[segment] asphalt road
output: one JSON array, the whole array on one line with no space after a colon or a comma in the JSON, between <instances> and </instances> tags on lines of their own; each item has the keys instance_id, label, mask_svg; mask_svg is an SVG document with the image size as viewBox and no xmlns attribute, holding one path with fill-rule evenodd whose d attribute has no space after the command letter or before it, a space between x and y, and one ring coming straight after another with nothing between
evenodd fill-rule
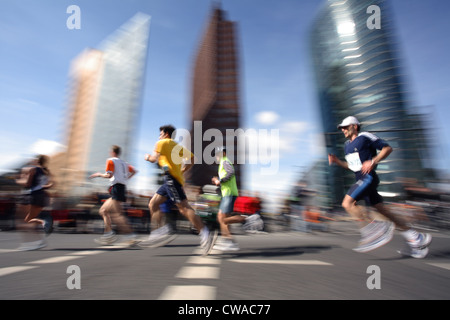
<instances>
[{"instance_id":1,"label":"asphalt road","mask_svg":"<svg viewBox=\"0 0 450 320\"><path fill-rule=\"evenodd\" d=\"M352 251L359 238L352 225L345 224L326 232L303 233L297 232L279 232L264 234L236 235L241 251L225 254L215 250L208 258L200 256L198 236L191 234L180 234L172 243L160 248L126 248L119 246L101 247L93 241L99 234L67 234L55 233L48 237L48 246L38 251L19 252L15 250L20 244L20 234L12 231L0 232L0 300L28 299L63 300L76 299L113 300L117 299L150 300L228 300L232 301L253 300L263 301L276 300L383 300L450 299L450 234L433 232L433 242L428 257L424 259L404 258L395 251L403 246L403 239L397 234L389 244L372 252L363 254Z\"/></svg>"}]
</instances>

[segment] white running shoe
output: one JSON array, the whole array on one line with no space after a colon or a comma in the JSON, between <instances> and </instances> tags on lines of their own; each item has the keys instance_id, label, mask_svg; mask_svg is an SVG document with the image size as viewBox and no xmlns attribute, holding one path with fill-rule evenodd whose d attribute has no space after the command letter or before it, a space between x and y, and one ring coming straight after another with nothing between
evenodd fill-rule
<instances>
[{"instance_id":1,"label":"white running shoe","mask_svg":"<svg viewBox=\"0 0 450 320\"><path fill-rule=\"evenodd\" d=\"M252 232L253 231L262 231L264 228L264 223L260 215L256 213L247 217L243 227L244 230Z\"/></svg>"},{"instance_id":2,"label":"white running shoe","mask_svg":"<svg viewBox=\"0 0 450 320\"><path fill-rule=\"evenodd\" d=\"M396 251L403 256L405 256L412 257L417 259L421 259L425 258L428 254L429 253L429 249L430 248L426 247L422 249L414 249L412 248L408 245L407 247L401 250Z\"/></svg>"},{"instance_id":3,"label":"white running shoe","mask_svg":"<svg viewBox=\"0 0 450 320\"><path fill-rule=\"evenodd\" d=\"M43 248L47 246L47 242L45 239L41 239L43 240L40 240L28 242L23 243L17 250L20 251L30 251L37 250Z\"/></svg>"},{"instance_id":4,"label":"white running shoe","mask_svg":"<svg viewBox=\"0 0 450 320\"><path fill-rule=\"evenodd\" d=\"M358 247L353 249L354 251L363 253L371 251L380 247L386 244L392 240L395 229L395 225L391 222L386 221L384 222L377 222L373 229L371 233L363 236L359 243Z\"/></svg>"},{"instance_id":5,"label":"white running shoe","mask_svg":"<svg viewBox=\"0 0 450 320\"><path fill-rule=\"evenodd\" d=\"M151 232L147 240L145 240L139 243L140 246L154 248L163 246L169 243L174 240L177 236L177 235L173 233L169 225L165 225Z\"/></svg>"},{"instance_id":6,"label":"white running shoe","mask_svg":"<svg viewBox=\"0 0 450 320\"><path fill-rule=\"evenodd\" d=\"M94 240L97 243L105 246L113 244L118 239L117 235L113 232L109 232L111 233L106 233L101 236L101 237Z\"/></svg>"},{"instance_id":7,"label":"white running shoe","mask_svg":"<svg viewBox=\"0 0 450 320\"><path fill-rule=\"evenodd\" d=\"M430 245L432 240L432 236L430 234L426 233L418 233L418 235L417 239L410 241L408 241L408 245L413 249L422 249L426 248Z\"/></svg>"},{"instance_id":8,"label":"white running shoe","mask_svg":"<svg viewBox=\"0 0 450 320\"><path fill-rule=\"evenodd\" d=\"M124 236L122 240L119 244L120 245L131 247L133 247L137 245L142 241L140 240L139 240L135 234L131 234Z\"/></svg>"},{"instance_id":9,"label":"white running shoe","mask_svg":"<svg viewBox=\"0 0 450 320\"><path fill-rule=\"evenodd\" d=\"M201 239L201 246L203 251L201 255L206 256L211 253L212 250L217 240L218 235L218 231L217 229L212 231L210 231L205 227L202 231L200 235Z\"/></svg>"},{"instance_id":10,"label":"white running shoe","mask_svg":"<svg viewBox=\"0 0 450 320\"><path fill-rule=\"evenodd\" d=\"M222 241L218 242L214 247L215 250L224 251L239 251L240 249L238 245L236 243L229 239L222 239Z\"/></svg>"}]
</instances>

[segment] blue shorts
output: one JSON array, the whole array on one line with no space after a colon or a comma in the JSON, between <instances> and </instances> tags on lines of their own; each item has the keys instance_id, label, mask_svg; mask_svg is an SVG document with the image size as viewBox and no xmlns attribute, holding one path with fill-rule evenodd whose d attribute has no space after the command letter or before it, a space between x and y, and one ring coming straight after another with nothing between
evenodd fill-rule
<instances>
[{"instance_id":1,"label":"blue shorts","mask_svg":"<svg viewBox=\"0 0 450 320\"><path fill-rule=\"evenodd\" d=\"M361 200L365 200L366 204L373 206L383 202L383 198L379 194L377 190L378 184L379 184L379 180L377 176L374 177L370 175L365 175L360 178L349 190L347 194L355 200L357 201Z\"/></svg>"},{"instance_id":2,"label":"blue shorts","mask_svg":"<svg viewBox=\"0 0 450 320\"><path fill-rule=\"evenodd\" d=\"M187 199L186 195L182 186L177 180L167 173L164 177L164 182L156 192L158 194L169 199L176 204L181 202L186 199Z\"/></svg>"},{"instance_id":3,"label":"blue shorts","mask_svg":"<svg viewBox=\"0 0 450 320\"><path fill-rule=\"evenodd\" d=\"M237 198L236 196L225 196L223 197L222 197L219 208L220 211L225 214L229 214L233 213L234 208L234 204Z\"/></svg>"}]
</instances>

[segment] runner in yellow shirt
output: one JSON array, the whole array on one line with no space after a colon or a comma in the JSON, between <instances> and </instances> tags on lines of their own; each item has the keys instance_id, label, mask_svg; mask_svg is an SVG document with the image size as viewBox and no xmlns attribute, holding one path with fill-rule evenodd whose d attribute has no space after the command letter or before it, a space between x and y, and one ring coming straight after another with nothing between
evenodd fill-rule
<instances>
[{"instance_id":1,"label":"runner in yellow shirt","mask_svg":"<svg viewBox=\"0 0 450 320\"><path fill-rule=\"evenodd\" d=\"M172 138L176 129L171 124L160 127L159 141L156 144L152 155L148 154L145 155L145 160L153 163L157 163L165 172L164 182L149 202L149 208L151 213L152 227L152 231L148 239L140 244L152 247L163 246L175 238L168 224L161 225L162 217L160 207L167 199L171 199L176 205L180 213L190 221L199 232L201 245L204 250L204 254L209 253L213 244L213 235L203 223L199 216L195 214L195 210L189 204L183 187L184 183L184 179L183 174L193 166L194 155L188 150L176 142Z\"/></svg>"}]
</instances>

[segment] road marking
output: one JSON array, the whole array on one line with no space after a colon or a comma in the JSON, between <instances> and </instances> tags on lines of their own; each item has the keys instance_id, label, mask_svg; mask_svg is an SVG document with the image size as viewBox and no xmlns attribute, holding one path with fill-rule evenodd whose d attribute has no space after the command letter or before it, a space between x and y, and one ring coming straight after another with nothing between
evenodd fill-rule
<instances>
[{"instance_id":1,"label":"road marking","mask_svg":"<svg viewBox=\"0 0 450 320\"><path fill-rule=\"evenodd\" d=\"M214 256L216 254L221 254L222 252L222 251L214 249L212 249L209 255L210 256ZM193 252L194 255L203 255L203 249L199 248L197 250L196 248Z\"/></svg>"},{"instance_id":2,"label":"road marking","mask_svg":"<svg viewBox=\"0 0 450 320\"><path fill-rule=\"evenodd\" d=\"M333 265L333 264L317 260L265 260L261 259L257 260L235 259L229 259L228 261L239 263L258 264L274 264L295 265L319 265L323 266L327 265L328 266Z\"/></svg>"},{"instance_id":3,"label":"road marking","mask_svg":"<svg viewBox=\"0 0 450 320\"><path fill-rule=\"evenodd\" d=\"M177 278L192 279L218 279L219 277L219 268L214 267L202 266L198 266L192 267L188 266L181 269L180 269L176 276Z\"/></svg>"},{"instance_id":4,"label":"road marking","mask_svg":"<svg viewBox=\"0 0 450 320\"><path fill-rule=\"evenodd\" d=\"M89 255L93 255L103 253L107 251L105 250L87 250L83 251L79 251L68 254L71 255L78 256L78 255L82 256Z\"/></svg>"},{"instance_id":5,"label":"road marking","mask_svg":"<svg viewBox=\"0 0 450 320\"><path fill-rule=\"evenodd\" d=\"M195 256L188 259L187 263L192 264L215 264L213 265L222 263L221 262L221 259L212 258L210 257Z\"/></svg>"},{"instance_id":6,"label":"road marking","mask_svg":"<svg viewBox=\"0 0 450 320\"><path fill-rule=\"evenodd\" d=\"M11 267L8 267L0 268L0 276L3 276L19 272L24 271L31 269L38 268L38 266L15 266Z\"/></svg>"},{"instance_id":7,"label":"road marking","mask_svg":"<svg viewBox=\"0 0 450 320\"><path fill-rule=\"evenodd\" d=\"M427 263L427 264L437 267L442 268L448 270L450 270L450 263Z\"/></svg>"},{"instance_id":8,"label":"road marking","mask_svg":"<svg viewBox=\"0 0 450 320\"><path fill-rule=\"evenodd\" d=\"M27 264L45 264L58 263L76 259L84 257L82 256L77 256L73 255L71 256L62 256L49 258L27 262Z\"/></svg>"},{"instance_id":9,"label":"road marking","mask_svg":"<svg viewBox=\"0 0 450 320\"><path fill-rule=\"evenodd\" d=\"M216 288L211 286L191 285L187 285L183 286L170 286L165 289L158 299L159 300L214 300L216 296Z\"/></svg>"},{"instance_id":10,"label":"road marking","mask_svg":"<svg viewBox=\"0 0 450 320\"><path fill-rule=\"evenodd\" d=\"M0 253L8 253L13 252L17 252L20 250L14 249L0 249Z\"/></svg>"}]
</instances>

